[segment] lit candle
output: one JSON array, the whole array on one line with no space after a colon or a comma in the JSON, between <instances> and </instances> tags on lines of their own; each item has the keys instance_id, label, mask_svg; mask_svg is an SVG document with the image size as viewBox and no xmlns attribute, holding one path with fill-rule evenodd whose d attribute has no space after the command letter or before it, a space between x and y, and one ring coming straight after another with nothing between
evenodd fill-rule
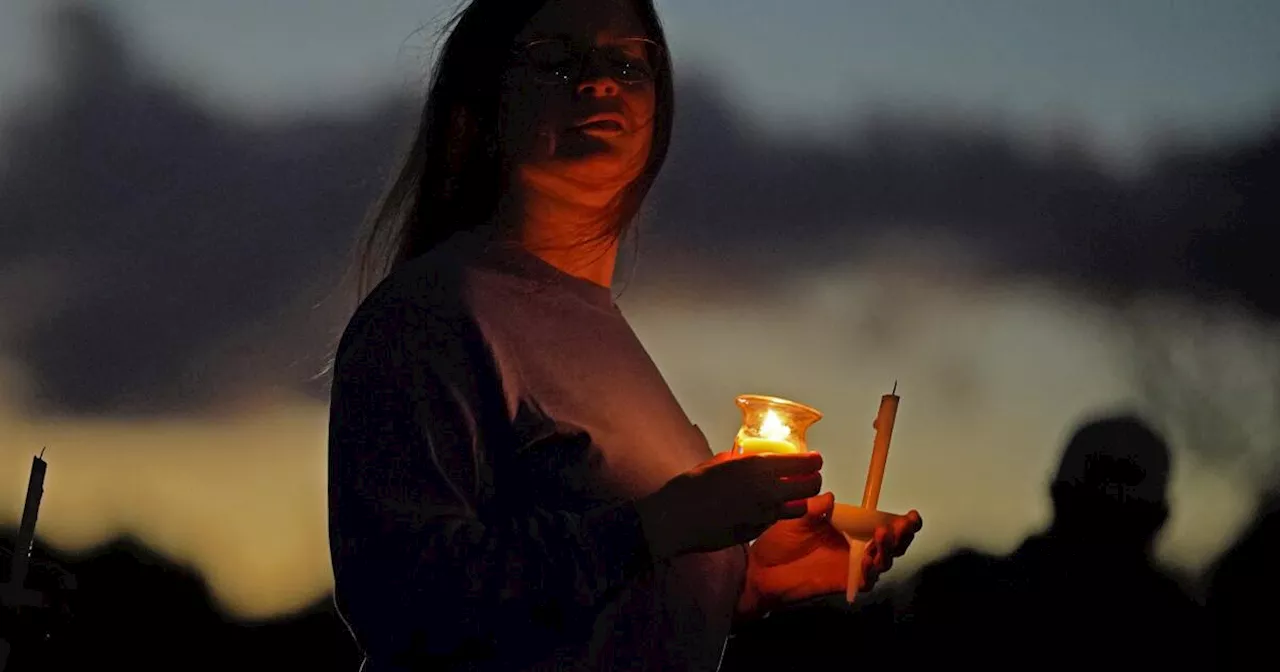
<instances>
[{"instance_id":1,"label":"lit candle","mask_svg":"<svg viewBox=\"0 0 1280 672\"><path fill-rule=\"evenodd\" d=\"M796 453L801 452L800 448L790 440L791 430L782 420L774 409L768 409L759 428L759 436L744 435L737 440L742 454L773 453Z\"/></svg>"},{"instance_id":2,"label":"lit candle","mask_svg":"<svg viewBox=\"0 0 1280 672\"><path fill-rule=\"evenodd\" d=\"M806 429L821 418L822 414L814 408L783 398L759 395L741 395L735 400L743 415L742 424L736 436L733 451L737 455L746 455L768 453L807 453Z\"/></svg>"}]
</instances>

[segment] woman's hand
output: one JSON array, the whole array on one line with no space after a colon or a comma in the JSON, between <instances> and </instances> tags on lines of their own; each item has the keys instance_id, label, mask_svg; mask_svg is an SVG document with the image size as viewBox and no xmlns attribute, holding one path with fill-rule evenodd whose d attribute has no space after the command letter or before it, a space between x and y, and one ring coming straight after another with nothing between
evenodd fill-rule
<instances>
[{"instance_id":1,"label":"woman's hand","mask_svg":"<svg viewBox=\"0 0 1280 672\"><path fill-rule=\"evenodd\" d=\"M749 551L746 585L737 607L739 617L755 617L781 605L827 594L847 592L850 554L847 540L828 522L835 505L834 495L827 493L808 500L806 516L798 520L779 521L758 538ZM879 576L892 567L893 558L901 556L909 546L922 523L918 513L913 511L890 524L877 529L863 556L863 580L858 592L867 592L873 588Z\"/></svg>"},{"instance_id":2,"label":"woman's hand","mask_svg":"<svg viewBox=\"0 0 1280 672\"><path fill-rule=\"evenodd\" d=\"M834 494L826 493L808 500L806 513L801 519L781 521L771 527L760 536L749 550L746 583L736 610L740 617L754 617L767 612L780 604L794 602L821 595L846 591L848 576L849 549L845 537L827 522L835 505Z\"/></svg>"},{"instance_id":3,"label":"woman's hand","mask_svg":"<svg viewBox=\"0 0 1280 672\"><path fill-rule=\"evenodd\" d=\"M922 519L917 511L911 510L906 515L894 519L890 525L882 526L876 529L872 539L868 541L862 558L862 571L863 583L858 592L866 592L872 589L880 575L892 568L893 559L904 554L913 540L915 535L922 527Z\"/></svg>"},{"instance_id":4,"label":"woman's hand","mask_svg":"<svg viewBox=\"0 0 1280 672\"><path fill-rule=\"evenodd\" d=\"M801 518L806 515L808 499L820 493L822 457L816 453L787 454L764 454L739 457L726 452L674 478L656 492L638 501L636 506L653 558L661 560L687 553L716 551L753 540L778 520Z\"/></svg>"}]
</instances>

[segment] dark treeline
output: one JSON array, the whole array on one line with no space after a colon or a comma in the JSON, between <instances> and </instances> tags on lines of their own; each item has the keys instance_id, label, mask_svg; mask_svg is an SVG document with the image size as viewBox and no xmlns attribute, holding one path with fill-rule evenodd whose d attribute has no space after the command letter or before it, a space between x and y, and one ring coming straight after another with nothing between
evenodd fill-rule
<instances>
[{"instance_id":1,"label":"dark treeline","mask_svg":"<svg viewBox=\"0 0 1280 672\"><path fill-rule=\"evenodd\" d=\"M359 667L359 653L327 596L301 612L270 621L248 623L229 620L217 609L203 580L194 570L178 565L131 538L122 538L82 555L59 553L37 543L27 584L45 592L54 604L48 609L6 614L4 638L14 640L14 650L6 672L56 672L108 668L142 671L181 670L302 670L355 672ZM17 529L9 528L0 537L0 548L12 549ZM1 555L0 578L7 582L9 570L8 557Z\"/></svg>"},{"instance_id":2,"label":"dark treeline","mask_svg":"<svg viewBox=\"0 0 1280 672\"><path fill-rule=\"evenodd\" d=\"M1253 524L1200 576L1183 582L1152 558L1149 546L1163 528L1169 461L1156 450L1132 449L1143 424L1121 415L1080 429L1066 448L1052 488L1054 520L1005 556L961 548L908 576L892 577L849 608L840 594L790 608L738 629L727 650L722 670L814 670L906 665L906 670L978 660L985 669L1034 669L1079 666L1107 669L1253 669L1276 654L1270 637L1280 585L1273 571L1280 559L1280 490L1261 498ZM220 614L200 577L127 538L78 556L57 552L37 543L29 585L51 595L53 609L6 615L3 636L19 641L10 670L76 670L123 666L135 672L181 669L204 670L356 672L359 654L327 595L300 612L266 622L240 623ZM0 534L0 548L12 548L15 530ZM7 579L8 562L0 568L0 579Z\"/></svg>"}]
</instances>

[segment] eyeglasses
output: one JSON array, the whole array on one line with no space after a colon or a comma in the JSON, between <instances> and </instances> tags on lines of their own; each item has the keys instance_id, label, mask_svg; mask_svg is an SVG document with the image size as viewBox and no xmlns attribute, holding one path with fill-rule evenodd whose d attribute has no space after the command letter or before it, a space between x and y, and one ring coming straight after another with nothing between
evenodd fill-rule
<instances>
[{"instance_id":1,"label":"eyeglasses","mask_svg":"<svg viewBox=\"0 0 1280 672\"><path fill-rule=\"evenodd\" d=\"M604 45L582 48L564 39L550 38L527 42L516 49L515 54L523 63L529 66L536 81L546 84L568 84L578 80L582 75L590 58L601 55L604 75L622 84L633 85L649 82L655 79L658 67L666 53L659 44L646 38L628 38Z\"/></svg>"}]
</instances>

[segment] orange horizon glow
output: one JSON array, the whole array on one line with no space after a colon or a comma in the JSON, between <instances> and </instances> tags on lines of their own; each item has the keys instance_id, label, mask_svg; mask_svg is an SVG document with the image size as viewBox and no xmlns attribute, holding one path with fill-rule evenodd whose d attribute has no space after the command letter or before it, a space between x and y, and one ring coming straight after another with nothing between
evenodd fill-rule
<instances>
[{"instance_id":1,"label":"orange horizon glow","mask_svg":"<svg viewBox=\"0 0 1280 672\"><path fill-rule=\"evenodd\" d=\"M892 311L884 312L872 268L856 274L834 274L785 291L804 300L771 313L708 301L670 301L662 290L631 289L622 307L692 420L699 424L717 452L731 446L742 417L732 400L739 389L796 390L825 411L825 420L809 431L809 445L824 454L824 482L840 502L860 500L872 441L866 400L880 398L885 380L901 379L912 391L910 403L901 409L893 437L895 472L887 476L879 508L890 511L920 510L927 524L909 554L896 563L891 578L904 579L920 565L961 544L999 553L1010 550L1049 518L1047 484L1067 433L1082 414L1127 401L1135 394L1117 365L1122 335L1090 306L1038 288L988 290L956 283L900 282ZM18 525L32 454L47 446L48 473L37 532L40 542L62 552L82 552L127 533L205 577L216 605L237 618L268 618L306 607L332 590L327 538L327 406L295 394L244 392L251 402L202 415L150 420L35 416L23 409L24 376L18 362L0 362L0 524ZM1230 542L1251 512L1251 494L1238 477L1206 463L1175 442L1171 520L1157 547L1162 560L1198 572Z\"/></svg>"}]
</instances>

